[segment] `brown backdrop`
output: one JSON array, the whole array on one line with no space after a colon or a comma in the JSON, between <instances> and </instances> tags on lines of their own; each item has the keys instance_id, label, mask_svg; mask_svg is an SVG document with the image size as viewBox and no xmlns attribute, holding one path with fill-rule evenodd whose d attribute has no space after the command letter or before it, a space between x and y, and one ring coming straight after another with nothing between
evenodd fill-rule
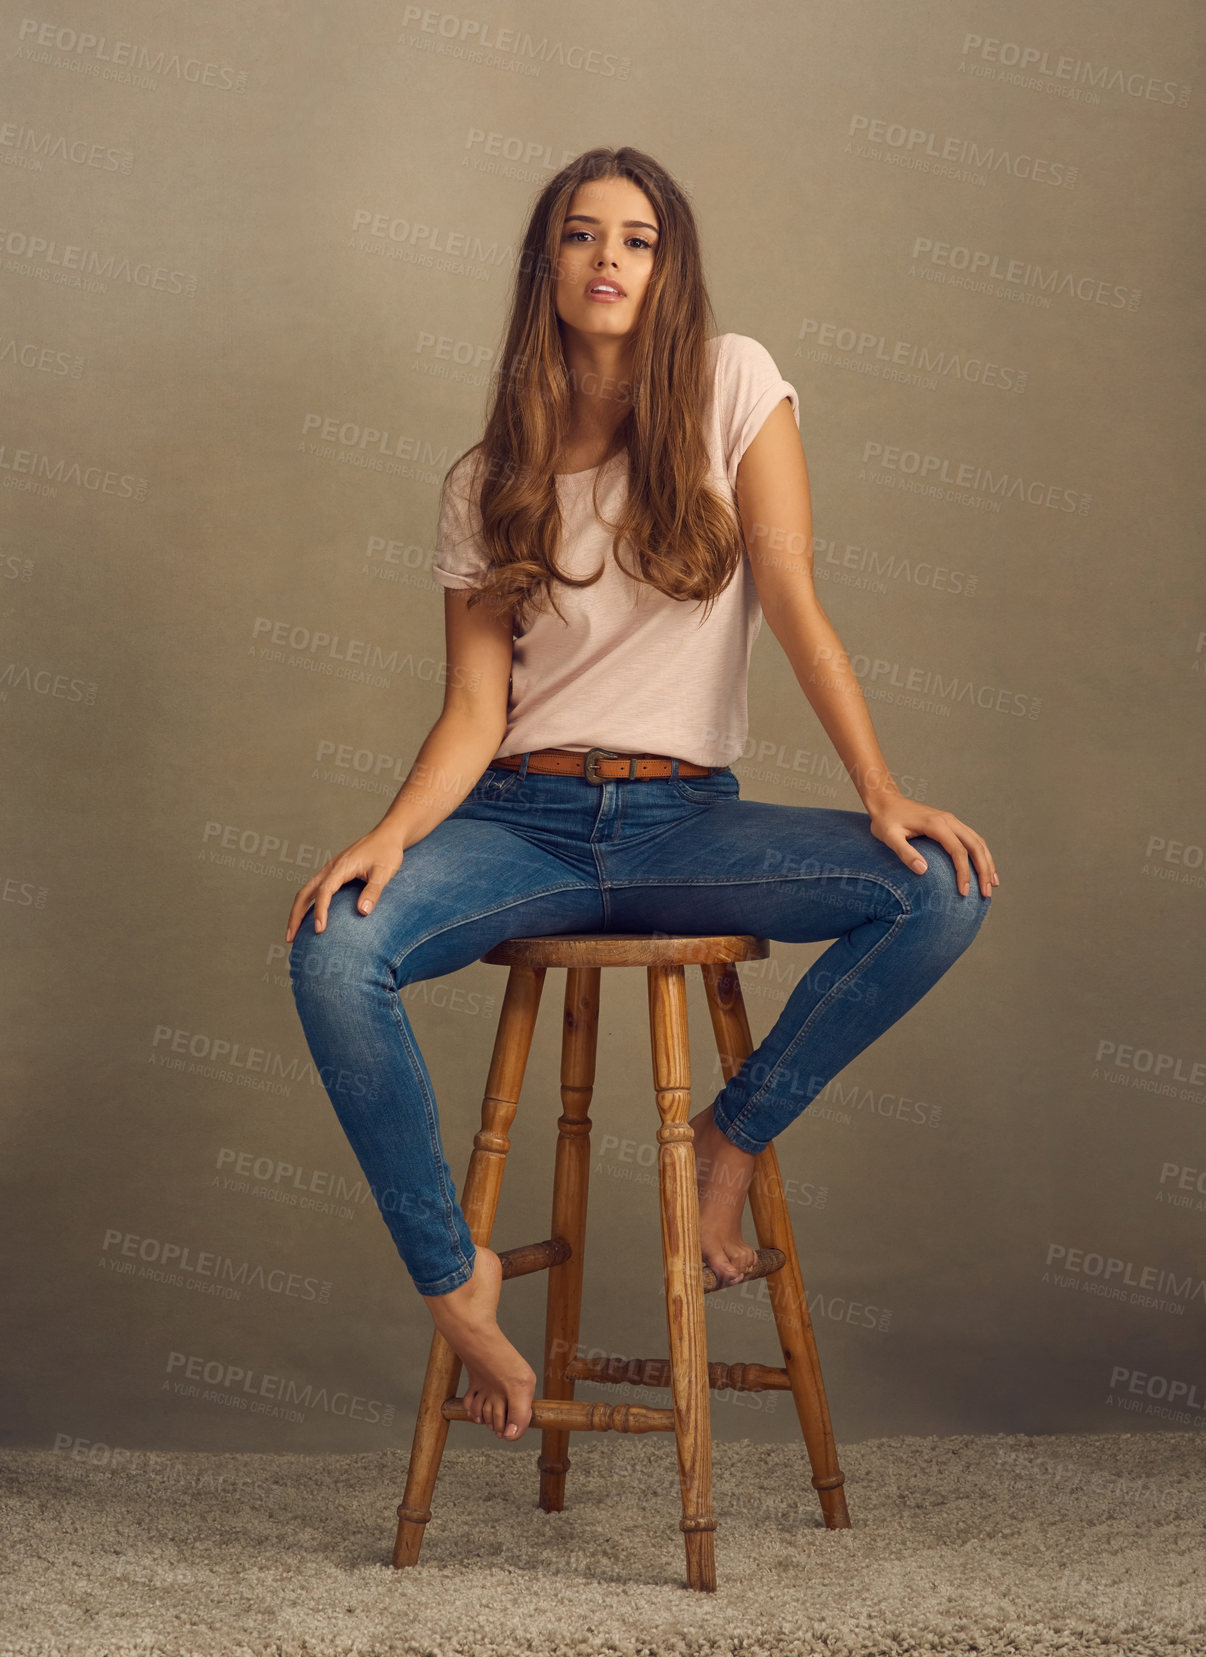
<instances>
[{"instance_id":1,"label":"brown backdrop","mask_svg":"<svg viewBox=\"0 0 1206 1657\"><path fill-rule=\"evenodd\" d=\"M321 861L379 820L441 705L442 593L429 574L440 475L478 434L520 231L533 195L563 160L599 142L647 148L683 180L697 205L721 327L762 340L797 389L813 485L820 595L861 674L885 753L906 787L986 833L1003 877L978 943L928 998L835 1081L778 1141L840 1441L899 1433L1131 1431L1202 1422L1206 1068L1199 965L1206 889L1200 747L1206 615L1191 546L1203 428L1194 302L1200 299L1201 11L1187 5L787 4L478 6L465 14L383 3L163 7L75 2L44 15L5 5L3 436L5 649L0 686L9 760L3 886L9 1009L5 1216L11 1232L11 1439L118 1458L135 1448L406 1449L431 1330L310 1063L290 994L283 931L291 895ZM665 1345L644 975L605 979L604 1030L628 1050L599 1069L586 1344L645 1353ZM756 650L743 793L755 799L858 809L859 802L768 629ZM434 1078L458 1189L475 1125L505 973L481 965L404 992ZM557 1102L560 973L550 975L494 1244L544 1236ZM764 1284L708 1303L712 1357L776 1360ZM774 945L772 961L742 970L757 1038L821 947ZM777 1440L798 1432L783 1395L716 1396L716 1435ZM503 1323L532 1359L540 1353L543 1277L507 1285ZM690 983L698 1103L720 1087L698 975Z\"/></svg>"}]
</instances>

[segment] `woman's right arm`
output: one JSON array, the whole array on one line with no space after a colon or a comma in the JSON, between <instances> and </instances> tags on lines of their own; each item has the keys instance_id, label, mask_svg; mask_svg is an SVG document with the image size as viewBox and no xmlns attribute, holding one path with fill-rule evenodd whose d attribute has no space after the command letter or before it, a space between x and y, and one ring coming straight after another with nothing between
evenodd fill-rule
<instances>
[{"instance_id":1,"label":"woman's right arm","mask_svg":"<svg viewBox=\"0 0 1206 1657\"><path fill-rule=\"evenodd\" d=\"M350 879L363 879L367 882L357 901L358 912L367 914L402 862L405 849L423 838L461 803L493 758L506 731L513 643L512 612L497 613L485 604L468 609L468 589L445 589L446 675L444 705L390 808L377 826L327 863L297 892L288 918L285 941L291 942L312 902L316 932L324 929L331 896Z\"/></svg>"}]
</instances>

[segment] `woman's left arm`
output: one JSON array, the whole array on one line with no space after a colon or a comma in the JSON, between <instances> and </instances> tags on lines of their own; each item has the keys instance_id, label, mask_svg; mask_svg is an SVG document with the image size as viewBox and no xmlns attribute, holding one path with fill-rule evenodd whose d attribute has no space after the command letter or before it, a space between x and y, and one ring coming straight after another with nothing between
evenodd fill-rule
<instances>
[{"instance_id":1,"label":"woman's left arm","mask_svg":"<svg viewBox=\"0 0 1206 1657\"><path fill-rule=\"evenodd\" d=\"M944 846L955 864L960 892L970 893L970 865L974 862L982 895L988 896L999 882L991 852L981 835L950 813L905 797L894 781L877 741L863 692L842 644L816 596L813 577L811 500L806 460L789 401L785 397L770 414L739 463L736 491L739 515L763 615L786 654L799 683L846 768L870 816L872 834L895 851L904 863L919 873L927 867L923 858L909 843L909 836L926 835Z\"/></svg>"}]
</instances>

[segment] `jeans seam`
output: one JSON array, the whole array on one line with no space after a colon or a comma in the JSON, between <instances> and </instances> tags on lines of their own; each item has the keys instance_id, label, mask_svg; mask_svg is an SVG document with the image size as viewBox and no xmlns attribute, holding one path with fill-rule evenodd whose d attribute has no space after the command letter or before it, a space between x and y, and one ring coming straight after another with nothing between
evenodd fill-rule
<instances>
[{"instance_id":1,"label":"jeans seam","mask_svg":"<svg viewBox=\"0 0 1206 1657\"><path fill-rule=\"evenodd\" d=\"M498 779L491 778L485 781L479 779L469 797L477 803L488 804L500 801L508 795L519 780L518 772L511 772ZM484 788L490 791L483 795L479 795L478 790Z\"/></svg>"},{"instance_id":2,"label":"jeans seam","mask_svg":"<svg viewBox=\"0 0 1206 1657\"><path fill-rule=\"evenodd\" d=\"M596 868L602 909L604 930L609 929L611 922L610 884L607 879L600 847L592 839L591 848Z\"/></svg>"},{"instance_id":3,"label":"jeans seam","mask_svg":"<svg viewBox=\"0 0 1206 1657\"><path fill-rule=\"evenodd\" d=\"M761 1101L781 1067L793 1054L830 1003L837 998L847 985L862 973L865 969L890 942L911 911L906 908L899 914L889 930L821 999L787 1046L763 1082L730 1124L741 1131L741 1123Z\"/></svg>"},{"instance_id":4,"label":"jeans seam","mask_svg":"<svg viewBox=\"0 0 1206 1657\"><path fill-rule=\"evenodd\" d=\"M430 1144L437 1167L437 1174L443 1206L444 1220L455 1256L462 1266L472 1269L471 1263L464 1254L457 1235L453 1213L453 1195L448 1189L442 1156L436 1156L438 1129L435 1102L423 1079L423 1068L417 1057L404 1023L399 1015L399 1006L396 996L390 996L390 1003L396 1027L405 1045L415 1076L419 1081L424 1103L425 1118L428 1126Z\"/></svg>"},{"instance_id":5,"label":"jeans seam","mask_svg":"<svg viewBox=\"0 0 1206 1657\"><path fill-rule=\"evenodd\" d=\"M678 797L688 803L698 805L714 805L739 799L739 795L734 792L728 794L700 793L692 791L676 784L675 791Z\"/></svg>"},{"instance_id":6,"label":"jeans seam","mask_svg":"<svg viewBox=\"0 0 1206 1657\"><path fill-rule=\"evenodd\" d=\"M591 889L589 883L577 881L552 885L537 891L529 891L517 898L501 904L489 905L470 914L462 914L446 925L435 927L426 934L408 941L397 957L386 963L392 976L407 956L432 938L475 920L556 892L575 890L587 891Z\"/></svg>"},{"instance_id":7,"label":"jeans seam","mask_svg":"<svg viewBox=\"0 0 1206 1657\"><path fill-rule=\"evenodd\" d=\"M853 878L874 883L887 889L901 904L906 914L913 912L907 893L877 873L849 869L845 870L829 870L822 873L806 873L768 877L760 875L727 879L670 876L610 882L610 886L617 890L645 886L689 886L694 885L717 887L728 885L765 884L771 879L783 881L822 880Z\"/></svg>"}]
</instances>

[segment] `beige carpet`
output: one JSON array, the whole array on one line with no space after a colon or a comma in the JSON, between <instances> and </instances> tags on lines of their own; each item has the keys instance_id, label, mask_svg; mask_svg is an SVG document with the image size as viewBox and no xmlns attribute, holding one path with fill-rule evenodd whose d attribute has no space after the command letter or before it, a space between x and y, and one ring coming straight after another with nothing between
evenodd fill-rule
<instances>
[{"instance_id":1,"label":"beige carpet","mask_svg":"<svg viewBox=\"0 0 1206 1657\"><path fill-rule=\"evenodd\" d=\"M473 1427L453 1424L419 1567L396 1573L388 1564L407 1460L405 1451L346 1456L172 1454L115 1468L47 1450L0 1451L5 1491L0 1649L8 1657L268 1657L483 1657L503 1654L739 1657L866 1657L902 1653L1201 1655L1206 1649L1206 1435L1176 1432L1112 1436L893 1438L842 1447L854 1529L824 1530L802 1446L716 1445L717 1593L687 1591L672 1438L574 1437L565 1512L547 1515L535 1505L537 1433L515 1446L466 1444Z\"/></svg>"}]
</instances>

